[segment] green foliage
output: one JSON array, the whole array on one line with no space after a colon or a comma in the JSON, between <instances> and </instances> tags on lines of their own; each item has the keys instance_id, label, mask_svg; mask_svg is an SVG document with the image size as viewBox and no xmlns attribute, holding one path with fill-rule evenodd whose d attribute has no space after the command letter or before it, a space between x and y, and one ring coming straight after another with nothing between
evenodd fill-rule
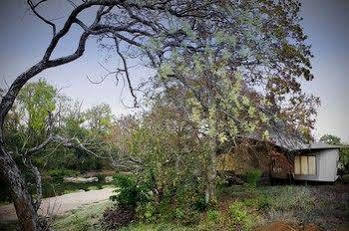
<instances>
[{"instance_id":1,"label":"green foliage","mask_svg":"<svg viewBox=\"0 0 349 231\"><path fill-rule=\"evenodd\" d=\"M341 138L338 137L333 135L327 134L325 135L324 135L320 138L320 142L321 142L332 145L340 145L341 143Z\"/></svg>"},{"instance_id":2,"label":"green foliage","mask_svg":"<svg viewBox=\"0 0 349 231\"><path fill-rule=\"evenodd\" d=\"M102 133L106 133L110 127L113 119L113 117L110 106L107 104L102 104L94 106L86 111L85 116L87 122L90 129L96 132Z\"/></svg>"},{"instance_id":3,"label":"green foliage","mask_svg":"<svg viewBox=\"0 0 349 231\"><path fill-rule=\"evenodd\" d=\"M344 146L346 145L341 143L341 138L333 135L327 134L325 135L324 135L320 138L320 142L326 143L332 145L343 145L343 148L340 149L339 154L339 174L342 175L346 173L349 173L349 148Z\"/></svg>"},{"instance_id":4,"label":"green foliage","mask_svg":"<svg viewBox=\"0 0 349 231\"><path fill-rule=\"evenodd\" d=\"M220 215L219 211L215 210L208 210L207 213L207 218L209 221L216 222L218 221Z\"/></svg>"},{"instance_id":5,"label":"green foliage","mask_svg":"<svg viewBox=\"0 0 349 231\"><path fill-rule=\"evenodd\" d=\"M46 174L50 176L55 180L61 180L64 178L62 177L69 176L77 176L78 174L78 172L74 170L66 169L51 169L47 171Z\"/></svg>"},{"instance_id":6,"label":"green foliage","mask_svg":"<svg viewBox=\"0 0 349 231\"><path fill-rule=\"evenodd\" d=\"M138 185L134 177L127 175L118 174L113 177L113 181L114 185L117 189L114 192L117 194L110 197L111 200L117 202L117 204L121 207L130 207L135 209L137 205L137 204L141 204L146 202L148 201L147 192L147 188L143 185Z\"/></svg>"},{"instance_id":7,"label":"green foliage","mask_svg":"<svg viewBox=\"0 0 349 231\"><path fill-rule=\"evenodd\" d=\"M137 207L137 214L140 219L146 222L155 222L157 219L157 209L152 202L149 202L142 204Z\"/></svg>"},{"instance_id":8,"label":"green foliage","mask_svg":"<svg viewBox=\"0 0 349 231\"><path fill-rule=\"evenodd\" d=\"M259 194L258 196L248 199L243 200L242 203L247 207L258 208L256 209L263 210L263 209L265 210L270 208L271 206L271 197L265 194Z\"/></svg>"},{"instance_id":9,"label":"green foliage","mask_svg":"<svg viewBox=\"0 0 349 231\"><path fill-rule=\"evenodd\" d=\"M201 212L206 210L207 209L209 205L206 202L204 196L200 195L198 195L193 205L194 209Z\"/></svg>"},{"instance_id":10,"label":"green foliage","mask_svg":"<svg viewBox=\"0 0 349 231\"><path fill-rule=\"evenodd\" d=\"M259 169L252 169L248 171L247 170L246 176L246 180L248 185L252 187L256 187L258 182L259 182L262 175L262 171Z\"/></svg>"},{"instance_id":11,"label":"green foliage","mask_svg":"<svg viewBox=\"0 0 349 231\"><path fill-rule=\"evenodd\" d=\"M256 230L266 222L282 220L286 222L296 220L305 224L314 223L325 230L335 230L345 217L348 211L348 204L341 199L345 192L340 192L335 189L341 189L340 185L328 186L318 186L309 187L299 186L274 186L258 187L251 193L250 188L243 186L237 186L230 189L236 192L233 199L236 201L231 204L226 200L220 201L222 206L210 209L205 213L200 214L200 222L184 225L174 218L177 213L179 218L184 215L184 219L189 219L193 216L185 210L172 207L166 208L169 210L158 210L151 201L147 206L148 213L151 214L149 220L144 219L131 223L129 226L119 229L123 231L173 230L178 231L203 231L220 230L224 231L237 230ZM91 230L106 230L100 228L98 220L103 212L100 207L100 203L79 209L70 215L58 218L54 227L58 230L77 230L83 226L83 219L85 219L84 224ZM269 201L266 209L259 208L264 200ZM159 219L172 212L172 216L168 216L168 220ZM226 208L227 202L230 205L228 211ZM276 202L279 195L280 199ZM167 214L158 214L161 212Z\"/></svg>"},{"instance_id":12,"label":"green foliage","mask_svg":"<svg viewBox=\"0 0 349 231\"><path fill-rule=\"evenodd\" d=\"M68 213L55 219L53 225L54 230L67 231L102 231L106 229L102 227L100 220L102 217L105 210L112 205L110 201L104 201L96 204L84 206L83 207Z\"/></svg>"},{"instance_id":13,"label":"green foliage","mask_svg":"<svg viewBox=\"0 0 349 231\"><path fill-rule=\"evenodd\" d=\"M96 177L98 178L98 182L104 182L105 181L105 177L107 176L101 174L97 174Z\"/></svg>"},{"instance_id":14,"label":"green foliage","mask_svg":"<svg viewBox=\"0 0 349 231\"><path fill-rule=\"evenodd\" d=\"M132 224L129 226L121 229L120 231L163 231L193 231L197 229L195 229L178 224L169 223L151 224L137 223L139 224Z\"/></svg>"},{"instance_id":15,"label":"green foliage","mask_svg":"<svg viewBox=\"0 0 349 231\"><path fill-rule=\"evenodd\" d=\"M343 148L341 148L340 151L340 157L339 161L341 165L340 167L343 169L344 174L349 174L349 148L347 147Z\"/></svg>"},{"instance_id":16,"label":"green foliage","mask_svg":"<svg viewBox=\"0 0 349 231\"><path fill-rule=\"evenodd\" d=\"M243 203L236 201L229 207L229 211L232 218L236 223L237 228L238 227L242 227L244 231L245 230L250 230L252 227L254 223L254 219L249 213Z\"/></svg>"},{"instance_id":17,"label":"green foliage","mask_svg":"<svg viewBox=\"0 0 349 231\"><path fill-rule=\"evenodd\" d=\"M184 210L180 208L176 208L175 211L175 218L180 219L186 218L185 217L186 215L184 211L182 211Z\"/></svg>"},{"instance_id":18,"label":"green foliage","mask_svg":"<svg viewBox=\"0 0 349 231\"><path fill-rule=\"evenodd\" d=\"M23 108L24 112L28 117L28 126L33 134L39 134L43 132L46 126L46 121L50 113L54 111L56 107L56 103L57 91L53 86L47 83L44 79L40 79L38 82L30 83L26 84L21 90L18 96L18 100L23 104Z\"/></svg>"}]
</instances>

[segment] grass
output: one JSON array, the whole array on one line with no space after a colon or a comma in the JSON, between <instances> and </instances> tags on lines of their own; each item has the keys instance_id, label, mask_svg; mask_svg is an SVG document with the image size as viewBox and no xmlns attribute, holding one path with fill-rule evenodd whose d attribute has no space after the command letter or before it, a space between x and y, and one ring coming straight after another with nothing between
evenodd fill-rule
<instances>
[{"instance_id":1,"label":"grass","mask_svg":"<svg viewBox=\"0 0 349 231\"><path fill-rule=\"evenodd\" d=\"M348 193L348 188L344 185L330 186L326 185L308 186L302 186L288 185L286 186L264 186L255 188L238 187L234 186L224 191L225 197L229 194L233 197L235 201L241 202L247 208L252 211L256 211L261 219L259 225L263 225L263 223L283 220L284 221L298 225L303 224L315 224L326 230L332 229L346 222L346 218L349 214L349 204L345 197Z\"/></svg>"},{"instance_id":2,"label":"grass","mask_svg":"<svg viewBox=\"0 0 349 231\"><path fill-rule=\"evenodd\" d=\"M222 189L220 193L220 201L219 205L212 209L200 214L199 222L193 225L185 226L170 220L159 223L133 223L127 227L122 228L120 231L179 231L240 230L254 230L271 222L282 221L291 224L295 227L306 224L315 224L325 230L347 230L348 226L346 218L349 216L349 205L344 195L348 195L348 190L346 185L341 185L301 186L289 185L287 186L268 186L256 187L234 186ZM111 201L103 201L76 209L64 216L53 219L53 228L58 231L84 231L93 230L100 231L105 230L101 224L101 219L105 210L113 205Z\"/></svg>"},{"instance_id":3,"label":"grass","mask_svg":"<svg viewBox=\"0 0 349 231\"><path fill-rule=\"evenodd\" d=\"M100 221L103 215L103 213L107 208L112 206L112 201L102 201L104 202L95 203L91 205L81 207L68 213L67 215L61 217L57 217L54 221L53 226L54 230L69 231L75 231L104 230L102 226Z\"/></svg>"},{"instance_id":4,"label":"grass","mask_svg":"<svg viewBox=\"0 0 349 231\"><path fill-rule=\"evenodd\" d=\"M121 229L120 231L170 231L193 231L197 230L197 229L180 225L178 224L165 223L157 224L145 224L142 223L138 224L132 224L129 226Z\"/></svg>"},{"instance_id":5,"label":"grass","mask_svg":"<svg viewBox=\"0 0 349 231\"><path fill-rule=\"evenodd\" d=\"M106 230L102 226L100 221L102 217L105 210L113 205L111 201L104 201L79 208L75 210L64 216L58 217L54 219L53 226L54 230L65 231L93 231L91 230L99 231ZM147 224L140 223L136 224L132 224L129 226L121 229L120 231L169 231L167 230L176 231L194 231L195 229L179 225L167 223L159 224Z\"/></svg>"}]
</instances>

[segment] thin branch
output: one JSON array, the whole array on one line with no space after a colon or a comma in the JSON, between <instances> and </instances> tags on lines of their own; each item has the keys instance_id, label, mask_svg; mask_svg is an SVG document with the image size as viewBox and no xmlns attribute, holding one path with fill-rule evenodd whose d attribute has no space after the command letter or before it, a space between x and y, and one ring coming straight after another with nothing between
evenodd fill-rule
<instances>
[{"instance_id":1,"label":"thin branch","mask_svg":"<svg viewBox=\"0 0 349 231\"><path fill-rule=\"evenodd\" d=\"M47 24L52 27L53 35L54 37L56 34L56 25L49 20L48 20L41 15L37 12L36 7L40 4L47 1L48 0L43 0L34 5L31 0L27 0L27 2L33 13L40 19Z\"/></svg>"},{"instance_id":2,"label":"thin branch","mask_svg":"<svg viewBox=\"0 0 349 231\"><path fill-rule=\"evenodd\" d=\"M116 51L119 56L122 60L124 68L123 70L125 74L126 80L127 80L129 89L132 96L134 100L134 107L137 107L137 97L134 92L131 82L128 70L127 62L126 59L120 50L118 38L114 37L114 41L116 46Z\"/></svg>"}]
</instances>

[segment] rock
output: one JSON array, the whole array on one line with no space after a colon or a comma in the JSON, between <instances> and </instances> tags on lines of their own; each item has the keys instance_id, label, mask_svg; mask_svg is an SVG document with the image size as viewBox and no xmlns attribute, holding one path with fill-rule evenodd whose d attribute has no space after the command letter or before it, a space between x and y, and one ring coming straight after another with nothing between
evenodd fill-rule
<instances>
[{"instance_id":1,"label":"rock","mask_svg":"<svg viewBox=\"0 0 349 231\"><path fill-rule=\"evenodd\" d=\"M64 177L63 180L64 182L77 183L85 183L98 182L98 178L96 177L91 177L87 178L81 177Z\"/></svg>"},{"instance_id":2,"label":"rock","mask_svg":"<svg viewBox=\"0 0 349 231\"><path fill-rule=\"evenodd\" d=\"M105 178L105 182L108 183L112 182L113 181L113 177L111 176L106 176Z\"/></svg>"}]
</instances>

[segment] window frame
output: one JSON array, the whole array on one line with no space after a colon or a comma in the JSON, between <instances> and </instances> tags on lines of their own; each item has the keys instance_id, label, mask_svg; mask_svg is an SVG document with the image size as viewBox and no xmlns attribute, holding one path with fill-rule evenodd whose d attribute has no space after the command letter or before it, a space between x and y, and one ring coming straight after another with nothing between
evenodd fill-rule
<instances>
[{"instance_id":1,"label":"window frame","mask_svg":"<svg viewBox=\"0 0 349 231\"><path fill-rule=\"evenodd\" d=\"M316 176L317 174L317 167L316 154L311 153L313 154L309 155L295 155L294 162L294 174L298 176ZM310 161L309 160L310 158L314 158L314 174L310 174L309 171L309 165ZM302 173L302 158L306 157L306 164L307 172L306 174ZM297 169L296 166L296 162L297 162L296 158L298 158L299 166L298 166L299 168ZM297 171L300 173L296 173L296 170L296 169L300 171Z\"/></svg>"}]
</instances>

